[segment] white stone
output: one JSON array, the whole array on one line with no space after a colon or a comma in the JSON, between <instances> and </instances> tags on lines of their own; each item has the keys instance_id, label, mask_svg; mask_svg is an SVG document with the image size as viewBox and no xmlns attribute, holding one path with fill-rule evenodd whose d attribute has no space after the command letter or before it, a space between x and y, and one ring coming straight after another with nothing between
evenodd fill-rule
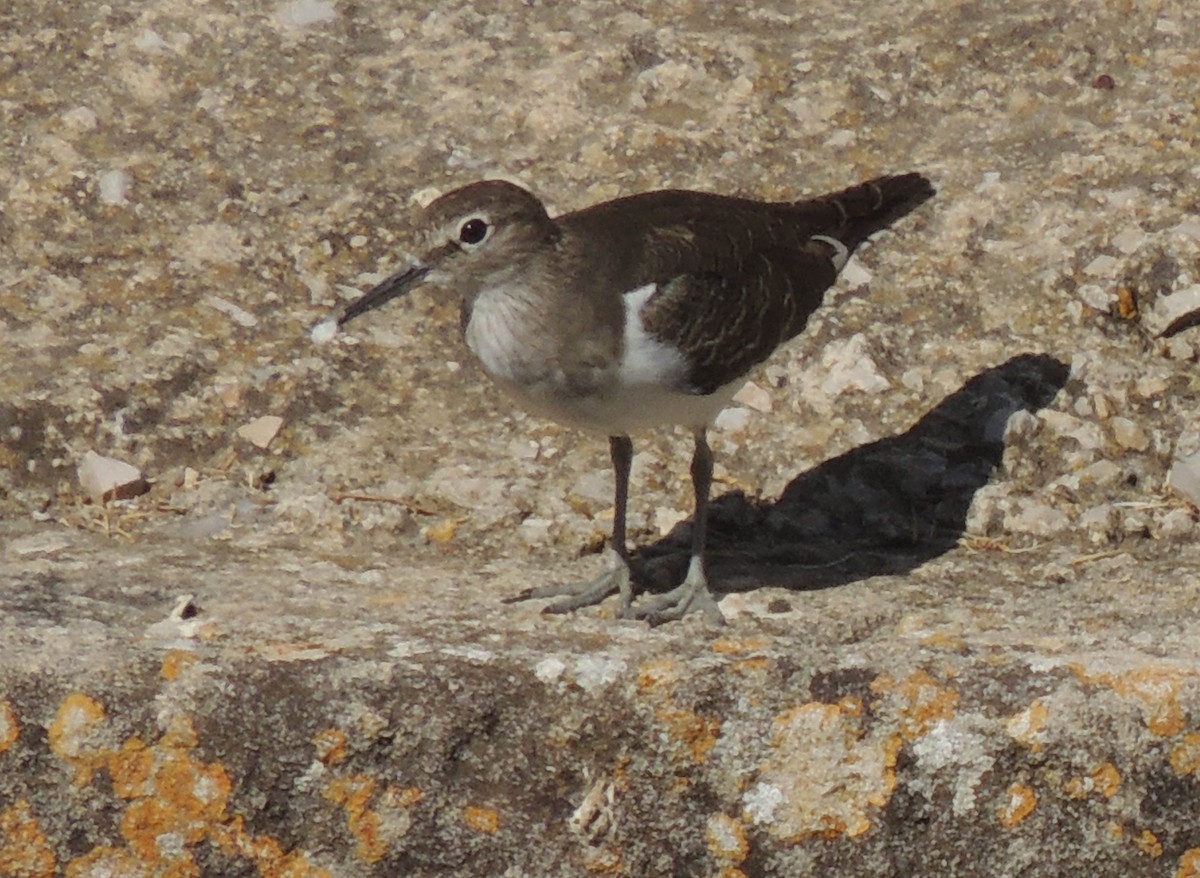
<instances>
[{"instance_id":1,"label":"white stone","mask_svg":"<svg viewBox=\"0 0 1200 878\"><path fill-rule=\"evenodd\" d=\"M1200 450L1178 458L1173 463L1167 479L1167 485L1179 495L1194 505L1200 507Z\"/></svg>"},{"instance_id":2,"label":"white stone","mask_svg":"<svg viewBox=\"0 0 1200 878\"><path fill-rule=\"evenodd\" d=\"M823 352L820 372L825 375L818 388L831 399L850 389L868 393L878 393L890 388L890 383L880 371L870 354L865 334L859 333L844 340L836 340L829 343Z\"/></svg>"},{"instance_id":3,"label":"white stone","mask_svg":"<svg viewBox=\"0 0 1200 878\"><path fill-rule=\"evenodd\" d=\"M1102 459L1086 466L1074 474L1076 486L1094 485L1102 487L1111 485L1117 482L1123 472L1120 466L1110 460Z\"/></svg>"},{"instance_id":4,"label":"white stone","mask_svg":"<svg viewBox=\"0 0 1200 878\"><path fill-rule=\"evenodd\" d=\"M1020 409L1004 419L1000 427L1000 435L996 436L992 433L990 421L984 435L985 441L1001 441L1005 444L1013 444L1036 433L1040 424L1039 417L1025 409Z\"/></svg>"},{"instance_id":5,"label":"white stone","mask_svg":"<svg viewBox=\"0 0 1200 878\"><path fill-rule=\"evenodd\" d=\"M1115 257L1106 254L1102 254L1097 256L1083 269L1086 274L1097 276L1110 276L1114 274L1115 270L1119 263Z\"/></svg>"},{"instance_id":6,"label":"white stone","mask_svg":"<svg viewBox=\"0 0 1200 878\"><path fill-rule=\"evenodd\" d=\"M1078 519L1077 526L1096 543L1106 542L1114 533L1115 508L1110 504L1104 504L1087 510Z\"/></svg>"},{"instance_id":7,"label":"white stone","mask_svg":"<svg viewBox=\"0 0 1200 878\"><path fill-rule=\"evenodd\" d=\"M278 25L286 29L302 29L317 24L333 20L336 16L335 4L326 0L293 0L276 8L275 15L275 20Z\"/></svg>"},{"instance_id":8,"label":"white stone","mask_svg":"<svg viewBox=\"0 0 1200 878\"><path fill-rule=\"evenodd\" d=\"M232 302L214 295L210 295L204 298L204 303L225 314L243 327L251 328L257 325L257 319L254 315Z\"/></svg>"},{"instance_id":9,"label":"white stone","mask_svg":"<svg viewBox=\"0 0 1200 878\"><path fill-rule=\"evenodd\" d=\"M79 130L90 130L95 128L98 123L98 118L93 110L85 106L80 106L72 109L63 114L62 119L65 124L70 127Z\"/></svg>"},{"instance_id":10,"label":"white stone","mask_svg":"<svg viewBox=\"0 0 1200 878\"><path fill-rule=\"evenodd\" d=\"M1115 235L1112 240L1113 245L1124 254L1128 255L1133 253L1140 248L1145 241L1147 237L1146 233L1138 226L1132 226Z\"/></svg>"},{"instance_id":11,"label":"white stone","mask_svg":"<svg viewBox=\"0 0 1200 878\"><path fill-rule=\"evenodd\" d=\"M311 339L316 344L325 344L331 341L338 334L339 330L336 318L329 317L316 324L311 331Z\"/></svg>"},{"instance_id":12,"label":"white stone","mask_svg":"<svg viewBox=\"0 0 1200 878\"><path fill-rule=\"evenodd\" d=\"M1150 446L1150 438L1144 429L1139 424L1125 417L1114 417L1111 422L1114 439L1122 448L1138 451L1145 451Z\"/></svg>"},{"instance_id":13,"label":"white stone","mask_svg":"<svg viewBox=\"0 0 1200 878\"><path fill-rule=\"evenodd\" d=\"M1027 501L1020 504L1017 510L1006 515L1004 521L1005 529L1012 532L1032 534L1038 536L1052 536L1065 530L1069 525L1069 517L1063 512L1038 501Z\"/></svg>"},{"instance_id":14,"label":"white stone","mask_svg":"<svg viewBox=\"0 0 1200 878\"><path fill-rule=\"evenodd\" d=\"M121 169L115 169L102 174L98 180L99 192L99 200L104 204L122 205L127 203L127 197L132 185L132 178L128 171Z\"/></svg>"},{"instance_id":15,"label":"white stone","mask_svg":"<svg viewBox=\"0 0 1200 878\"><path fill-rule=\"evenodd\" d=\"M544 682L552 682L560 678L566 669L566 665L561 659L552 656L541 660L537 664L534 669L535 676L540 680Z\"/></svg>"},{"instance_id":16,"label":"white stone","mask_svg":"<svg viewBox=\"0 0 1200 878\"><path fill-rule=\"evenodd\" d=\"M1168 357L1174 360L1181 361L1190 361L1196 358L1196 348L1189 339L1185 337L1188 333L1176 335L1167 340L1166 347L1166 352Z\"/></svg>"},{"instance_id":17,"label":"white stone","mask_svg":"<svg viewBox=\"0 0 1200 878\"><path fill-rule=\"evenodd\" d=\"M167 43L156 31L149 29L145 29L134 38L133 45L140 51L150 54L162 51L168 47Z\"/></svg>"},{"instance_id":18,"label":"white stone","mask_svg":"<svg viewBox=\"0 0 1200 878\"><path fill-rule=\"evenodd\" d=\"M508 443L507 450L514 459L531 461L536 460L539 454L540 446L537 441L528 439L514 439Z\"/></svg>"},{"instance_id":19,"label":"white stone","mask_svg":"<svg viewBox=\"0 0 1200 878\"><path fill-rule=\"evenodd\" d=\"M1162 375L1148 375L1137 379L1134 385L1134 391L1137 396L1149 400L1159 400L1167 390L1169 384Z\"/></svg>"},{"instance_id":20,"label":"white stone","mask_svg":"<svg viewBox=\"0 0 1200 878\"><path fill-rule=\"evenodd\" d=\"M654 516L655 525L661 535L665 536L671 532L679 523L688 519L689 513L671 507L661 506L655 509Z\"/></svg>"},{"instance_id":21,"label":"white stone","mask_svg":"<svg viewBox=\"0 0 1200 878\"><path fill-rule=\"evenodd\" d=\"M1196 240L1200 242L1200 220L1188 218L1181 221L1169 230L1176 234Z\"/></svg>"},{"instance_id":22,"label":"white stone","mask_svg":"<svg viewBox=\"0 0 1200 878\"><path fill-rule=\"evenodd\" d=\"M843 285L852 289L867 285L873 278L873 273L852 255L850 259L842 269L839 276Z\"/></svg>"},{"instance_id":23,"label":"white stone","mask_svg":"<svg viewBox=\"0 0 1200 878\"><path fill-rule=\"evenodd\" d=\"M739 433L745 431L751 421L752 413L748 409L738 406L724 408L713 421L713 426L717 431L729 433Z\"/></svg>"},{"instance_id":24,"label":"white stone","mask_svg":"<svg viewBox=\"0 0 1200 878\"><path fill-rule=\"evenodd\" d=\"M236 434L262 449L266 449L277 435L283 424L283 418L278 416L266 415L240 427Z\"/></svg>"},{"instance_id":25,"label":"white stone","mask_svg":"<svg viewBox=\"0 0 1200 878\"><path fill-rule=\"evenodd\" d=\"M769 413L772 409L772 402L771 395L765 390L752 381L747 381L743 386L733 397L733 401L760 412Z\"/></svg>"},{"instance_id":26,"label":"white stone","mask_svg":"<svg viewBox=\"0 0 1200 878\"><path fill-rule=\"evenodd\" d=\"M1169 511L1163 518L1160 527L1160 532L1162 536L1170 538L1190 537L1194 535L1196 530L1196 523L1190 510L1180 508Z\"/></svg>"},{"instance_id":27,"label":"white stone","mask_svg":"<svg viewBox=\"0 0 1200 878\"><path fill-rule=\"evenodd\" d=\"M552 521L546 518L530 517L522 521L518 529L519 536L528 545L537 545L546 543L550 535Z\"/></svg>"},{"instance_id":28,"label":"white stone","mask_svg":"<svg viewBox=\"0 0 1200 878\"><path fill-rule=\"evenodd\" d=\"M1162 333L1175 321L1189 315L1200 315L1200 284L1196 284L1165 296L1159 296L1146 318L1147 328L1155 335Z\"/></svg>"},{"instance_id":29,"label":"white stone","mask_svg":"<svg viewBox=\"0 0 1200 878\"><path fill-rule=\"evenodd\" d=\"M1078 290L1078 295L1084 304L1096 311L1107 312L1112 311L1112 306L1116 299L1115 293L1097 284L1084 284Z\"/></svg>"},{"instance_id":30,"label":"white stone","mask_svg":"<svg viewBox=\"0 0 1200 878\"><path fill-rule=\"evenodd\" d=\"M89 449L77 467L77 474L80 484L87 493L97 501L109 499L125 499L144 493L148 488L139 469L132 465L118 459L102 456Z\"/></svg>"},{"instance_id":31,"label":"white stone","mask_svg":"<svg viewBox=\"0 0 1200 878\"><path fill-rule=\"evenodd\" d=\"M1105 443L1103 432L1099 425L1090 421L1085 421L1071 414L1050 409L1042 411L1039 417L1053 433L1076 440L1084 450L1094 451L1104 447Z\"/></svg>"}]
</instances>

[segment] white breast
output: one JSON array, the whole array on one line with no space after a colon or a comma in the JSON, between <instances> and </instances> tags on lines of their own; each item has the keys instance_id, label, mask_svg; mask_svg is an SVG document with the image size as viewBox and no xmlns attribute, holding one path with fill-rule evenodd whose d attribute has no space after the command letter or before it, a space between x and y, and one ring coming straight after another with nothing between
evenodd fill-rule
<instances>
[{"instance_id":1,"label":"white breast","mask_svg":"<svg viewBox=\"0 0 1200 878\"><path fill-rule=\"evenodd\" d=\"M686 392L687 363L681 351L652 337L646 330L639 312L657 287L651 284L626 293L621 357L605 367L589 367L577 362L556 362L550 351L557 350L559 356L571 356L574 348L546 344L546 333L552 332L553 315L546 315L526 291L509 285L486 289L474 300L464 340L493 380L530 411L566 424L609 435L627 434L640 429L676 425L700 427L713 420L742 382L705 396Z\"/></svg>"},{"instance_id":2,"label":"white breast","mask_svg":"<svg viewBox=\"0 0 1200 878\"><path fill-rule=\"evenodd\" d=\"M464 335L466 343L490 376L502 382L522 382L534 378L529 373L530 348L529 339L530 332L537 332L539 323L524 291L507 286L487 288L475 299Z\"/></svg>"}]
</instances>

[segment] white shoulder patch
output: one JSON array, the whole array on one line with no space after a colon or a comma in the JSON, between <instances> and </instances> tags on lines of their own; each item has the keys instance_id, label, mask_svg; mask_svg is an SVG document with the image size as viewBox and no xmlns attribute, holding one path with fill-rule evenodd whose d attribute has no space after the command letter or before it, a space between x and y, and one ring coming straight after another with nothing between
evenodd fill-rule
<instances>
[{"instance_id":1,"label":"white shoulder patch","mask_svg":"<svg viewBox=\"0 0 1200 878\"><path fill-rule=\"evenodd\" d=\"M622 354L620 368L622 383L626 385L653 385L663 387L672 386L686 374L686 361L679 350L652 337L647 333L641 318L640 311L649 299L658 289L657 284L651 283L624 294L625 318Z\"/></svg>"}]
</instances>

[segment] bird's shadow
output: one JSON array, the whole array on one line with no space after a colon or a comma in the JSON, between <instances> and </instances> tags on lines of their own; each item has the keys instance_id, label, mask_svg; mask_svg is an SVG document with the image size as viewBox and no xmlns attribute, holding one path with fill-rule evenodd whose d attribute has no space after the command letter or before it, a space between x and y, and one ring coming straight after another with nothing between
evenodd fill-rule
<instances>
[{"instance_id":1,"label":"bird's shadow","mask_svg":"<svg viewBox=\"0 0 1200 878\"><path fill-rule=\"evenodd\" d=\"M966 529L968 511L975 493L988 482L1003 456L1005 425L1017 411L1035 412L1046 406L1066 383L1069 366L1046 354L1022 354L974 376L905 432L858 447L796 476L775 502L731 492L715 499L710 506L707 563L713 591L727 593L771 586L805 590L832 587L878 575L905 573L955 547ZM681 581L686 569L691 527L689 520L656 543L639 548L633 557L640 584L649 591L662 591Z\"/></svg>"}]
</instances>

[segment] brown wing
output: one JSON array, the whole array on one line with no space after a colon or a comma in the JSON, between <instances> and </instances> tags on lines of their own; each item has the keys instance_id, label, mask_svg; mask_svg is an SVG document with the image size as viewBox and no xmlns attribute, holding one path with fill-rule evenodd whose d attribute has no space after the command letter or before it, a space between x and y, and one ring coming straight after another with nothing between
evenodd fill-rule
<instances>
[{"instance_id":1,"label":"brown wing","mask_svg":"<svg viewBox=\"0 0 1200 878\"><path fill-rule=\"evenodd\" d=\"M611 201L559 218L569 237L585 250L589 242L610 241L612 257L591 280L597 289L637 290L653 282L658 288L639 311L646 330L660 340L678 346L690 364L687 389L705 395L743 375L782 343L800 332L834 280L846 256L869 235L907 213L934 193L929 181L917 173L880 178L820 198L794 203L767 203L694 192L663 190Z\"/></svg>"},{"instance_id":2,"label":"brown wing","mask_svg":"<svg viewBox=\"0 0 1200 878\"><path fill-rule=\"evenodd\" d=\"M798 249L762 249L752 252L735 266L724 265L724 271L679 275L659 287L639 313L646 330L656 338L679 348L688 362L687 390L706 395L746 374L750 369L767 358L780 344L801 332L837 275L831 256L834 247L813 241Z\"/></svg>"}]
</instances>

